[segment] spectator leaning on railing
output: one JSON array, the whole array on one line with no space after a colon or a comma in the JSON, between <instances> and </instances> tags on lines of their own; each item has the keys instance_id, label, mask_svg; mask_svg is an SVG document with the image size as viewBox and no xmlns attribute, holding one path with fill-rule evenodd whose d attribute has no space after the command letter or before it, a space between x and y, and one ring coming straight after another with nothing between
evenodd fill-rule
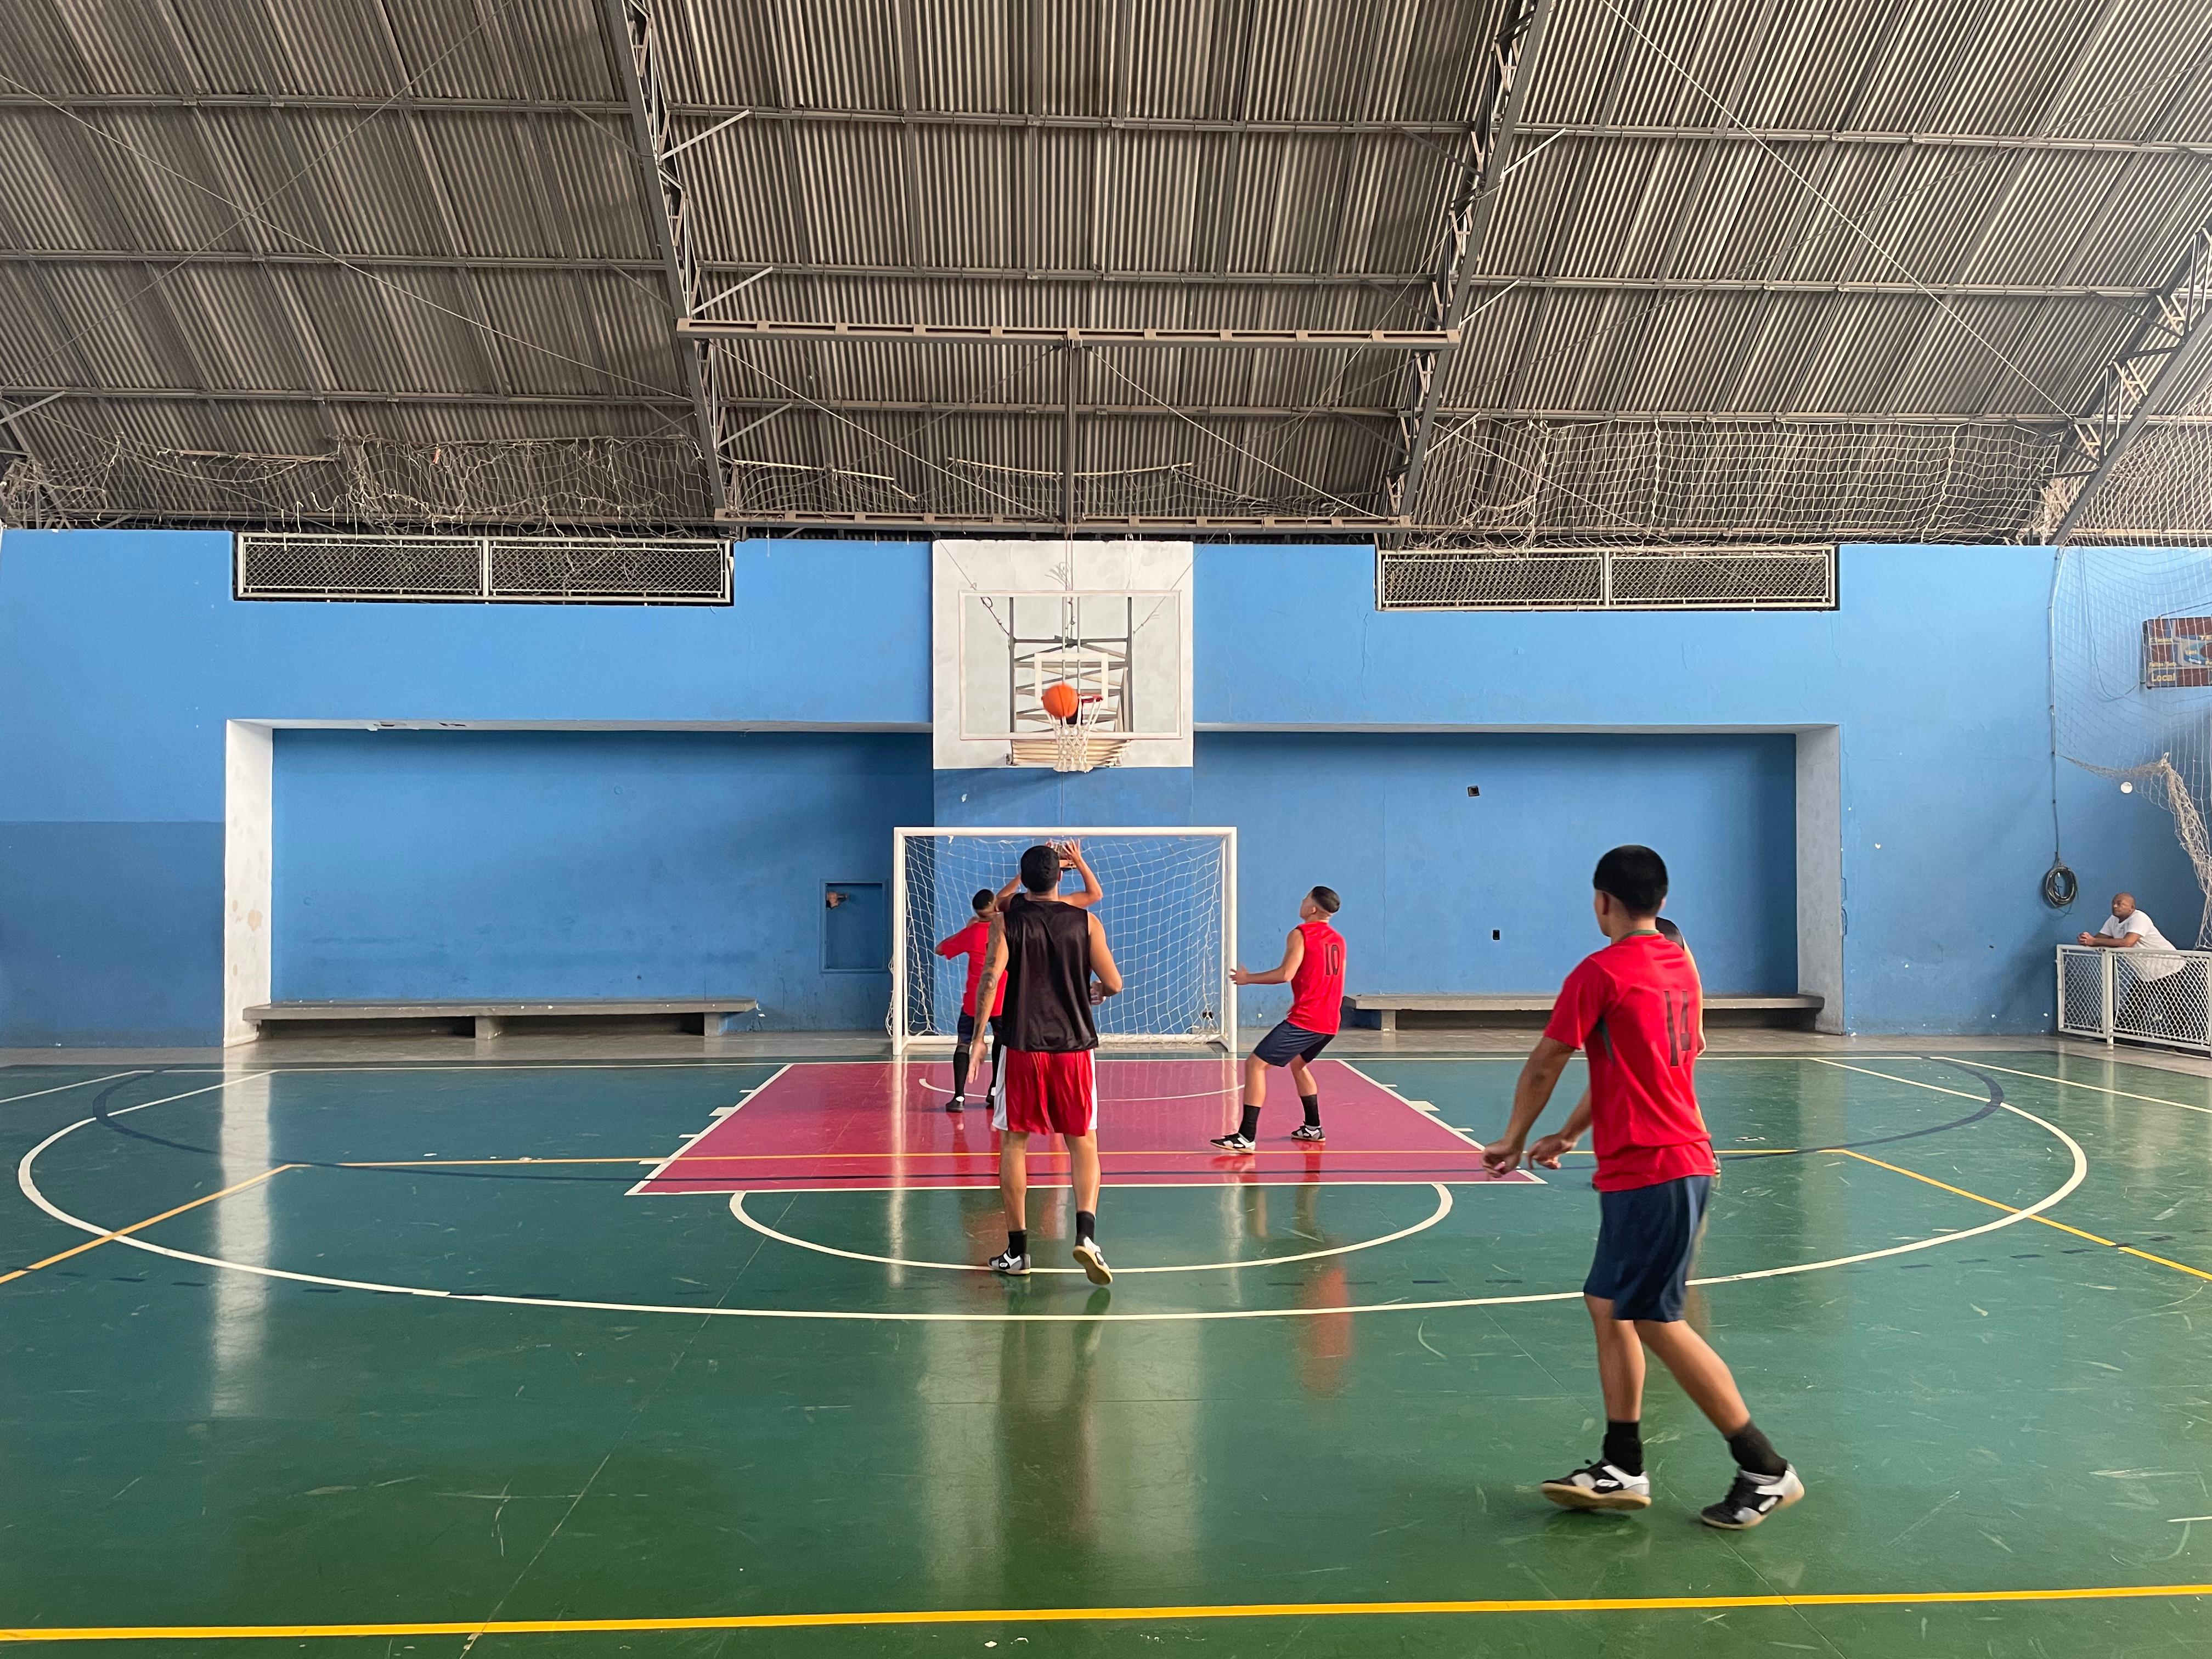
<instances>
[{"instance_id":1,"label":"spectator leaning on railing","mask_svg":"<svg viewBox=\"0 0 2212 1659\"><path fill-rule=\"evenodd\" d=\"M2138 949L2156 953L2129 963L2133 981L2121 998L2118 1022L2124 1030L2152 1030L2146 1018L2180 1012L2161 1006L2171 999L2154 994L2152 986L2187 967L2189 959L2179 954L2147 913L2136 908L2132 895L2123 891L2112 898L2110 916L2097 933L2081 932L2076 939L2081 945L2112 949Z\"/></svg>"}]
</instances>

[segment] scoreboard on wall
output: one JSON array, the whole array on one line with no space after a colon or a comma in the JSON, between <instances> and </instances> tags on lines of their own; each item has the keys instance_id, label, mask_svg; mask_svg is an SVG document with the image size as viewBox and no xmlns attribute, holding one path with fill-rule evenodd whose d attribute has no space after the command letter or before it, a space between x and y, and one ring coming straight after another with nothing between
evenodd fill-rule
<instances>
[{"instance_id":1,"label":"scoreboard on wall","mask_svg":"<svg viewBox=\"0 0 2212 1659\"><path fill-rule=\"evenodd\" d=\"M2212 687L2212 617L2149 618L2143 625L2143 686L2147 689Z\"/></svg>"}]
</instances>

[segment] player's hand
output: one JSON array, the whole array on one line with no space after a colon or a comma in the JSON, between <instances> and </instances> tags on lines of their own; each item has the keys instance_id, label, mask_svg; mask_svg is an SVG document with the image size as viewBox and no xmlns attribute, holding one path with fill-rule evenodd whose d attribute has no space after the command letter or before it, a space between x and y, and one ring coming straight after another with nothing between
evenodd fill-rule
<instances>
[{"instance_id":1,"label":"player's hand","mask_svg":"<svg viewBox=\"0 0 2212 1659\"><path fill-rule=\"evenodd\" d=\"M1255 982L1257 976L1240 965L1232 970L1231 978L1232 984L1240 987L1246 986Z\"/></svg>"},{"instance_id":2,"label":"player's hand","mask_svg":"<svg viewBox=\"0 0 2212 1659\"><path fill-rule=\"evenodd\" d=\"M1523 1155L1523 1146L1520 1142L1508 1139L1501 1139L1485 1146L1483 1150L1484 1164L1492 1175L1501 1175L1510 1173L1518 1167Z\"/></svg>"},{"instance_id":3,"label":"player's hand","mask_svg":"<svg viewBox=\"0 0 2212 1659\"><path fill-rule=\"evenodd\" d=\"M1060 858L1060 869L1064 872L1079 868L1081 862L1081 848L1079 841L1072 840L1052 843Z\"/></svg>"},{"instance_id":4,"label":"player's hand","mask_svg":"<svg viewBox=\"0 0 2212 1659\"><path fill-rule=\"evenodd\" d=\"M2090 933L2084 931L2077 935L2077 943L2085 945L2094 945L2095 936Z\"/></svg>"},{"instance_id":5,"label":"player's hand","mask_svg":"<svg viewBox=\"0 0 2212 1659\"><path fill-rule=\"evenodd\" d=\"M1552 1133L1542 1137L1528 1149L1528 1156L1530 1165L1555 1170L1561 1168L1561 1156L1573 1149L1574 1142L1562 1134Z\"/></svg>"}]
</instances>

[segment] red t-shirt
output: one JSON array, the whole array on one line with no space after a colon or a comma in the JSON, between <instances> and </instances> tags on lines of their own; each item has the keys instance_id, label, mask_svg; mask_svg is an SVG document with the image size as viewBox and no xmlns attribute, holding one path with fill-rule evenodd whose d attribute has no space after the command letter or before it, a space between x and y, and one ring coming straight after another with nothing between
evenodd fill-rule
<instances>
[{"instance_id":1,"label":"red t-shirt","mask_svg":"<svg viewBox=\"0 0 2212 1659\"><path fill-rule=\"evenodd\" d=\"M974 1016L977 994L987 961L989 931L988 920L980 918L940 943L936 948L939 955L949 959L965 955L968 958L961 1012ZM992 1016L995 1018L1003 1013L1006 983L1003 975L996 990Z\"/></svg>"},{"instance_id":2,"label":"red t-shirt","mask_svg":"<svg viewBox=\"0 0 2212 1659\"><path fill-rule=\"evenodd\" d=\"M1345 940L1328 922L1301 923L1297 930L1304 939L1304 956L1291 981L1294 1000L1287 1017L1289 1024L1317 1035L1334 1035L1340 1030L1346 960Z\"/></svg>"},{"instance_id":3,"label":"red t-shirt","mask_svg":"<svg viewBox=\"0 0 2212 1659\"><path fill-rule=\"evenodd\" d=\"M1687 1176L1717 1174L1716 1161L1694 1092L1693 1068L1699 1045L1700 994L1697 975L1685 951L1656 933L1630 935L1586 957L1565 981L1544 1035L1587 1052L1592 1101L1596 1189L1612 1192L1654 1185Z\"/></svg>"}]
</instances>

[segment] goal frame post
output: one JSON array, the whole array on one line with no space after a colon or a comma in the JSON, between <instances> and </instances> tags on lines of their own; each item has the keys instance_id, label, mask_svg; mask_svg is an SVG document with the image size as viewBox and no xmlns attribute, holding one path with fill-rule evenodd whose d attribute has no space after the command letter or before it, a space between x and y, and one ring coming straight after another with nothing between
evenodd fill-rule
<instances>
[{"instance_id":1,"label":"goal frame post","mask_svg":"<svg viewBox=\"0 0 2212 1659\"><path fill-rule=\"evenodd\" d=\"M1197 1042L1219 1047L1232 1058L1237 1054L1237 1002L1234 973L1237 962L1237 830L1231 825L1057 826L900 826L893 829L891 902L890 997L885 1020L896 1059L912 1048L951 1048L956 1039L945 1035L915 1035L908 1033L908 843L914 840L969 839L1028 839L1034 842L1146 837L1212 838L1221 845L1221 958L1218 970L1221 1031L1218 1037L1178 1037L1169 1035L1102 1038L1101 1044L1138 1046Z\"/></svg>"}]
</instances>

